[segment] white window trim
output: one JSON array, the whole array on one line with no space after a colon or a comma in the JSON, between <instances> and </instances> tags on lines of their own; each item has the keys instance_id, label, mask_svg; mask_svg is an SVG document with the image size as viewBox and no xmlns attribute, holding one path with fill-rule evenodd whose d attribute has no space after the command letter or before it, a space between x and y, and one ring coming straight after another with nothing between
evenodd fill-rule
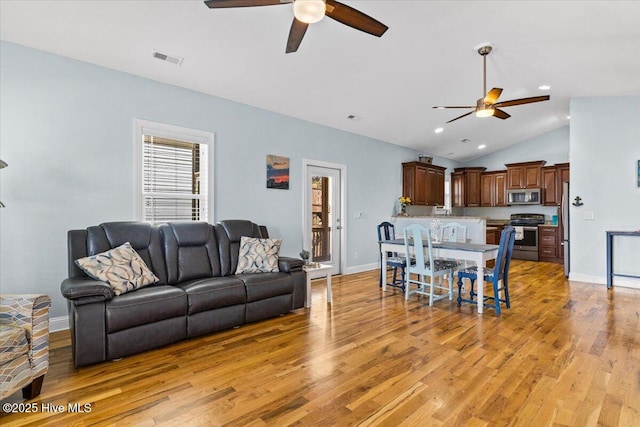
<instances>
[{"instance_id":1,"label":"white window trim","mask_svg":"<svg viewBox=\"0 0 640 427\"><path fill-rule=\"evenodd\" d=\"M182 141L208 145L208 186L207 191L209 199L208 204L208 223L215 223L214 198L214 133L206 131L181 127L173 125L149 121L141 119L134 119L134 150L133 157L134 165L133 169L134 173L134 189L133 193L134 197L134 218L139 221L143 221L143 199L142 195L143 175L144 166L143 163L143 135L147 134L160 137Z\"/></svg>"}]
</instances>

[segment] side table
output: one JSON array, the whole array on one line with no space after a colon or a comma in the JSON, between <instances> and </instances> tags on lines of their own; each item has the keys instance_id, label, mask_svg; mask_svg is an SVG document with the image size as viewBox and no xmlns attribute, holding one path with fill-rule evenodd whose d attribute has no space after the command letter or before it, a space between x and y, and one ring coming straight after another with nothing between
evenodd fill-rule
<instances>
[{"instance_id":1,"label":"side table","mask_svg":"<svg viewBox=\"0 0 640 427\"><path fill-rule=\"evenodd\" d=\"M326 277L327 289L327 303L332 303L331 276L332 265L317 263L311 263L302 267L306 274L306 296L305 307L311 307L311 280L318 278Z\"/></svg>"},{"instance_id":2,"label":"side table","mask_svg":"<svg viewBox=\"0 0 640 427\"><path fill-rule=\"evenodd\" d=\"M613 285L613 277L618 276L632 278L640 278L640 275L632 275L626 274L614 273L613 264L613 244L614 236L625 236L640 237L640 229L635 231L606 231L606 270L607 289L610 289Z\"/></svg>"}]
</instances>

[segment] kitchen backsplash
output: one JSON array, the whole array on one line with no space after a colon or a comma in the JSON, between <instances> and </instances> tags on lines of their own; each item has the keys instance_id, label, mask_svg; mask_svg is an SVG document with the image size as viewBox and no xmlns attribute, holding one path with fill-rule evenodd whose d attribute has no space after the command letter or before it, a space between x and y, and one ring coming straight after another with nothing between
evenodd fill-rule
<instances>
[{"instance_id":1,"label":"kitchen backsplash","mask_svg":"<svg viewBox=\"0 0 640 427\"><path fill-rule=\"evenodd\" d=\"M511 214L518 213L536 213L545 214L545 221L551 221L553 215L558 215L558 208L554 206L532 205L517 205L519 206L498 207L458 208L454 208L454 212L463 211L460 213L453 213L457 215L474 216L484 216L493 219L509 219Z\"/></svg>"}]
</instances>

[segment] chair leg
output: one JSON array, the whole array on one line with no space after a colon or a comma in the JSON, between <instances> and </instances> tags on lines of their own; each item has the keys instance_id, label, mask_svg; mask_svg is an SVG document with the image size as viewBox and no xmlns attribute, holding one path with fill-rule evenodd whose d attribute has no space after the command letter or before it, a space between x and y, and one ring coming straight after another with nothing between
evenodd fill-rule
<instances>
[{"instance_id":1,"label":"chair leg","mask_svg":"<svg viewBox=\"0 0 640 427\"><path fill-rule=\"evenodd\" d=\"M458 283L457 281L458 289L457 305L460 306L461 306L462 299L461 294L462 296L462 292L463 282L461 277L458 277Z\"/></svg>"},{"instance_id":2,"label":"chair leg","mask_svg":"<svg viewBox=\"0 0 640 427\"><path fill-rule=\"evenodd\" d=\"M395 286L397 283L397 273L398 267L393 267L393 274L392 281L391 283Z\"/></svg>"},{"instance_id":3,"label":"chair leg","mask_svg":"<svg viewBox=\"0 0 640 427\"><path fill-rule=\"evenodd\" d=\"M505 275L505 277L503 279L503 288L505 296L506 307L509 308L510 308L510 300L508 288L508 280Z\"/></svg>"},{"instance_id":4,"label":"chair leg","mask_svg":"<svg viewBox=\"0 0 640 427\"><path fill-rule=\"evenodd\" d=\"M380 267L379 284L380 289L382 286L382 278L383 272L386 272L386 267L385 267L381 265Z\"/></svg>"},{"instance_id":5,"label":"chair leg","mask_svg":"<svg viewBox=\"0 0 640 427\"><path fill-rule=\"evenodd\" d=\"M429 302L429 306L433 306L434 296L434 284L435 280L434 276L430 276L430 283Z\"/></svg>"},{"instance_id":6,"label":"chair leg","mask_svg":"<svg viewBox=\"0 0 640 427\"><path fill-rule=\"evenodd\" d=\"M450 274L448 278L447 277L448 282L449 292L449 300L452 301L453 299L454 290L453 288L454 274L453 267L450 272Z\"/></svg>"},{"instance_id":7,"label":"chair leg","mask_svg":"<svg viewBox=\"0 0 640 427\"><path fill-rule=\"evenodd\" d=\"M496 317L501 315L500 302L499 285L498 287L499 280L495 279L493 281L494 302L494 304L496 313Z\"/></svg>"},{"instance_id":8,"label":"chair leg","mask_svg":"<svg viewBox=\"0 0 640 427\"><path fill-rule=\"evenodd\" d=\"M44 378L44 375L36 378L28 385L22 388L23 399L24 398L28 400L36 398L40 394Z\"/></svg>"},{"instance_id":9,"label":"chair leg","mask_svg":"<svg viewBox=\"0 0 640 427\"><path fill-rule=\"evenodd\" d=\"M405 300L407 300L409 299L410 287L410 273L407 273L407 281L405 291Z\"/></svg>"},{"instance_id":10,"label":"chair leg","mask_svg":"<svg viewBox=\"0 0 640 427\"><path fill-rule=\"evenodd\" d=\"M402 286L401 288L404 293L405 290L406 283L405 280L405 269L403 266L401 269L401 274Z\"/></svg>"},{"instance_id":11,"label":"chair leg","mask_svg":"<svg viewBox=\"0 0 640 427\"><path fill-rule=\"evenodd\" d=\"M476 294L474 291L474 284L475 280L474 279L470 279L470 299L473 300L473 299Z\"/></svg>"}]
</instances>

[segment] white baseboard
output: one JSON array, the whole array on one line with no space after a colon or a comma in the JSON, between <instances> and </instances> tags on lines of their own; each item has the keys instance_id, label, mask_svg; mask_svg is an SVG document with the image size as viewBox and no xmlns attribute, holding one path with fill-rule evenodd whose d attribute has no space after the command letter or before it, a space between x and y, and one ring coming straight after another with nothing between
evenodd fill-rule
<instances>
[{"instance_id":1,"label":"white baseboard","mask_svg":"<svg viewBox=\"0 0 640 427\"><path fill-rule=\"evenodd\" d=\"M600 276L595 276L577 273L571 273L570 271L569 280L574 281L591 283L600 284L606 286L606 277ZM627 278L619 277L613 277L613 286L616 286L634 289L640 289L640 279Z\"/></svg>"},{"instance_id":2,"label":"white baseboard","mask_svg":"<svg viewBox=\"0 0 640 427\"><path fill-rule=\"evenodd\" d=\"M380 263L376 262L374 263L366 264L348 267L346 269L343 273L344 274L353 274L368 271L375 270L379 268L379 264Z\"/></svg>"},{"instance_id":3,"label":"white baseboard","mask_svg":"<svg viewBox=\"0 0 640 427\"><path fill-rule=\"evenodd\" d=\"M62 316L58 317L54 317L49 319L49 328L50 332L55 332L59 331L68 330L69 328L68 316Z\"/></svg>"}]
</instances>

